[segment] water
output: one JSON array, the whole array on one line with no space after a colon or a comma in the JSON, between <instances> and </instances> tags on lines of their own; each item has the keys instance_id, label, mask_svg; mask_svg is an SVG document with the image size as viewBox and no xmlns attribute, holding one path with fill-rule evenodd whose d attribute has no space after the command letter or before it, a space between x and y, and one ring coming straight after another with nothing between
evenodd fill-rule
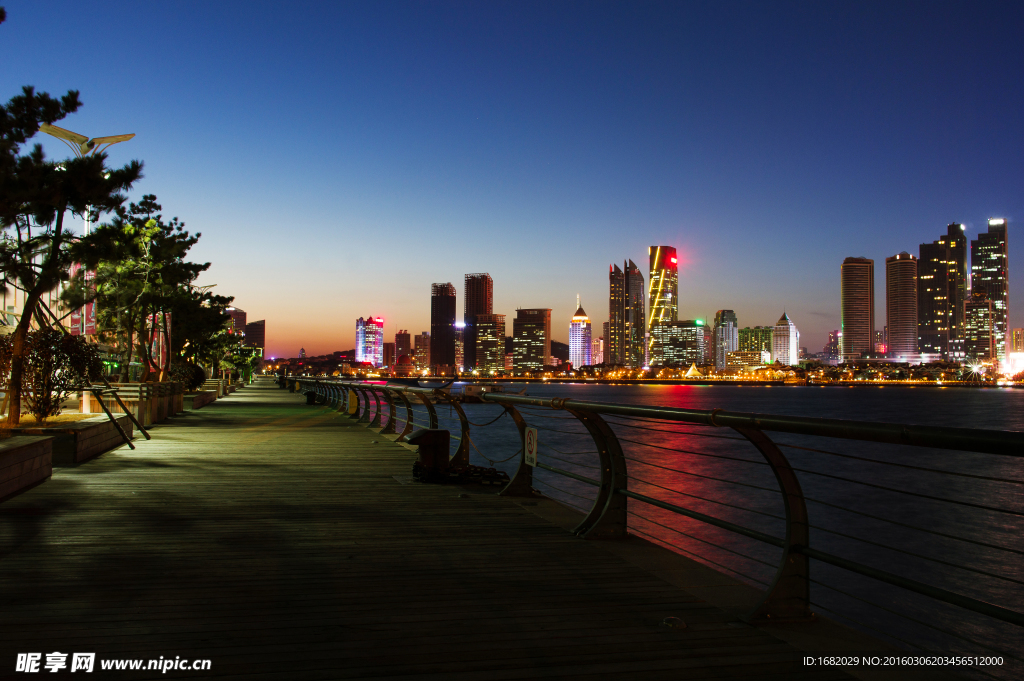
<instances>
[{"instance_id":1,"label":"water","mask_svg":"<svg viewBox=\"0 0 1024 681\"><path fill-rule=\"evenodd\" d=\"M1024 504L1021 485L1006 481L1024 481L1024 460L1020 458L770 433L798 473L808 505L812 547L1020 612L1024 600ZM527 394L608 402L929 425L1024 431L1024 390L900 387L639 386L530 384ZM608 417L626 454L631 490L779 537L784 536L783 509L777 483L759 452L732 430ZM939 654L1003 655L1006 665L986 670L1002 679L1024 676L1024 646L1019 628L812 560L812 609L911 650ZM629 529L762 589L773 579L782 550L630 499ZM585 476L597 478L595 444L576 420L564 411L521 409L529 424L540 428L540 461ZM519 437L510 417L472 430L471 462L514 472L518 462ZM590 509L594 487L538 468L534 473L536 489L584 512ZM498 405L464 405L469 419L480 425L502 413ZM459 433L456 414L439 404L440 425ZM898 467L848 457L902 464Z\"/></svg>"}]
</instances>

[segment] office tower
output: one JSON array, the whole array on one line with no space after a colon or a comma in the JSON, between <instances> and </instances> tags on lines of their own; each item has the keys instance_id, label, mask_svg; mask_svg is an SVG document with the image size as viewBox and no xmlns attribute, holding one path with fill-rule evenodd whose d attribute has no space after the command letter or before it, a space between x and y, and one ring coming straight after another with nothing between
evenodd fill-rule
<instances>
[{"instance_id":1,"label":"office tower","mask_svg":"<svg viewBox=\"0 0 1024 681\"><path fill-rule=\"evenodd\" d=\"M645 341L646 321L644 311L645 306L644 281L642 273L632 260L627 260L622 270L616 265L610 265L609 326L607 336L608 354L607 363L632 367L642 367L646 358Z\"/></svg>"},{"instance_id":2,"label":"office tower","mask_svg":"<svg viewBox=\"0 0 1024 681\"><path fill-rule=\"evenodd\" d=\"M697 363L706 366L712 366L714 363L714 341L713 324L706 324L704 320L695 320L698 330L703 332L703 336L702 351L703 353L701 361Z\"/></svg>"},{"instance_id":3,"label":"office tower","mask_svg":"<svg viewBox=\"0 0 1024 681\"><path fill-rule=\"evenodd\" d=\"M738 346L737 351L744 352L757 352L766 351L770 354L772 350L772 340L774 328L770 326L756 326L754 327L747 327L737 330Z\"/></svg>"},{"instance_id":4,"label":"office tower","mask_svg":"<svg viewBox=\"0 0 1024 681\"><path fill-rule=\"evenodd\" d=\"M841 334L837 329L829 333L827 341L823 349L824 359L830 362L840 360L840 344Z\"/></svg>"},{"instance_id":5,"label":"office tower","mask_svg":"<svg viewBox=\"0 0 1024 681\"><path fill-rule=\"evenodd\" d=\"M1012 331L1011 352L1024 352L1024 328L1014 328Z\"/></svg>"},{"instance_id":6,"label":"office tower","mask_svg":"<svg viewBox=\"0 0 1024 681\"><path fill-rule=\"evenodd\" d=\"M489 274L485 273L465 274L464 283L464 361L463 366L470 371L476 369L480 363L477 352L478 347L475 321L476 315L489 315L493 313L493 281Z\"/></svg>"},{"instance_id":7,"label":"office tower","mask_svg":"<svg viewBox=\"0 0 1024 681\"><path fill-rule=\"evenodd\" d=\"M456 364L455 357L456 288L450 283L434 283L431 288L431 347L430 352L432 365L441 366L452 366Z\"/></svg>"},{"instance_id":8,"label":"office tower","mask_svg":"<svg viewBox=\"0 0 1024 681\"><path fill-rule=\"evenodd\" d=\"M465 326L464 322L456 322L454 336L455 366L461 370L465 367L464 356L464 330Z\"/></svg>"},{"instance_id":9,"label":"office tower","mask_svg":"<svg viewBox=\"0 0 1024 681\"><path fill-rule=\"evenodd\" d=\"M411 361L413 357L411 341L411 337L408 330L400 330L395 334L396 362L400 360L404 356L408 356Z\"/></svg>"},{"instance_id":10,"label":"office tower","mask_svg":"<svg viewBox=\"0 0 1024 681\"><path fill-rule=\"evenodd\" d=\"M688 367L694 364L701 365L705 363L705 326L703 320L685 320L675 322L656 325L651 333L653 341L660 349L660 364L651 366L676 367Z\"/></svg>"},{"instance_id":11,"label":"office tower","mask_svg":"<svg viewBox=\"0 0 1024 681\"><path fill-rule=\"evenodd\" d=\"M246 311L234 307L228 307L224 310L230 318L228 325L228 333L245 336L246 318Z\"/></svg>"},{"instance_id":12,"label":"office tower","mask_svg":"<svg viewBox=\"0 0 1024 681\"><path fill-rule=\"evenodd\" d=\"M714 359L716 369L721 370L727 368L727 356L729 352L733 352L738 349L739 339L737 318L733 310L720 310L716 313L714 325Z\"/></svg>"},{"instance_id":13,"label":"office tower","mask_svg":"<svg viewBox=\"0 0 1024 681\"><path fill-rule=\"evenodd\" d=\"M591 344L592 335L591 322L582 307L577 295L577 309L570 323L570 361L574 368L592 365Z\"/></svg>"},{"instance_id":14,"label":"office tower","mask_svg":"<svg viewBox=\"0 0 1024 681\"><path fill-rule=\"evenodd\" d=\"M355 363L371 363L375 368L383 365L383 332L384 322L383 318L370 316L365 319L361 317L356 321L356 336Z\"/></svg>"},{"instance_id":15,"label":"office tower","mask_svg":"<svg viewBox=\"0 0 1024 681\"><path fill-rule=\"evenodd\" d=\"M979 234L977 239L971 241L971 289L983 288L992 304L993 327L992 332L995 356L1001 363L1007 360L1008 302L1008 257L1006 220L1001 218L988 219L988 232Z\"/></svg>"},{"instance_id":16,"label":"office tower","mask_svg":"<svg viewBox=\"0 0 1024 681\"><path fill-rule=\"evenodd\" d=\"M966 251L966 240L963 224L952 223L947 226L947 234L931 244L920 244L918 267L918 348L921 353L934 353L953 361L963 359L964 319L967 284Z\"/></svg>"},{"instance_id":17,"label":"office tower","mask_svg":"<svg viewBox=\"0 0 1024 681\"><path fill-rule=\"evenodd\" d=\"M591 350L591 359L594 366L604 364L604 340L602 336L598 338L592 339Z\"/></svg>"},{"instance_id":18,"label":"office tower","mask_svg":"<svg viewBox=\"0 0 1024 681\"><path fill-rule=\"evenodd\" d=\"M996 310L994 301L989 298L985 289L980 286L974 286L970 299L965 304L965 339L964 347L966 359L972 361L986 361L998 359L998 352L996 326Z\"/></svg>"},{"instance_id":19,"label":"office tower","mask_svg":"<svg viewBox=\"0 0 1024 681\"><path fill-rule=\"evenodd\" d=\"M874 302L874 261L866 258L847 257L843 262L841 269L841 355L844 360L854 359L873 351L875 325Z\"/></svg>"},{"instance_id":20,"label":"office tower","mask_svg":"<svg viewBox=\"0 0 1024 681\"><path fill-rule=\"evenodd\" d=\"M517 309L517 314L513 322L513 371L517 372L536 371L542 370L551 354L551 310L546 308L534 308L532 309Z\"/></svg>"},{"instance_id":21,"label":"office tower","mask_svg":"<svg viewBox=\"0 0 1024 681\"><path fill-rule=\"evenodd\" d=\"M799 331L784 311L774 328L773 334L772 360L777 361L784 365L795 366L799 365Z\"/></svg>"},{"instance_id":22,"label":"office tower","mask_svg":"<svg viewBox=\"0 0 1024 681\"><path fill-rule=\"evenodd\" d=\"M660 347L655 339L654 329L660 324L673 323L678 320L678 261L675 247L667 246L651 246L649 250L650 269L648 298L649 304L649 317L647 330L650 334L647 346L647 359L650 364L663 364Z\"/></svg>"},{"instance_id":23,"label":"office tower","mask_svg":"<svg viewBox=\"0 0 1024 681\"><path fill-rule=\"evenodd\" d=\"M254 347L265 349L265 319L245 324L245 344Z\"/></svg>"},{"instance_id":24,"label":"office tower","mask_svg":"<svg viewBox=\"0 0 1024 681\"><path fill-rule=\"evenodd\" d=\"M476 368L481 374L488 373L502 373L505 365L505 315L499 314L477 314L474 318L475 323L476 357Z\"/></svg>"},{"instance_id":25,"label":"office tower","mask_svg":"<svg viewBox=\"0 0 1024 681\"><path fill-rule=\"evenodd\" d=\"M431 366L431 338L429 332L425 331L421 334L414 336L414 348L413 350L414 362L419 369L425 369Z\"/></svg>"},{"instance_id":26,"label":"office tower","mask_svg":"<svg viewBox=\"0 0 1024 681\"><path fill-rule=\"evenodd\" d=\"M902 252L896 255L886 258L886 332L881 341L890 357L900 357L905 358L918 353L918 280L918 259L906 252Z\"/></svg>"},{"instance_id":27,"label":"office tower","mask_svg":"<svg viewBox=\"0 0 1024 681\"><path fill-rule=\"evenodd\" d=\"M383 345L383 361L382 366L389 367L394 366L396 362L395 351L395 343L384 342Z\"/></svg>"},{"instance_id":28,"label":"office tower","mask_svg":"<svg viewBox=\"0 0 1024 681\"><path fill-rule=\"evenodd\" d=\"M610 336L609 332L610 328L609 322L603 322L603 333L602 337L603 341L602 356L603 363L610 364L616 363L610 358L609 342Z\"/></svg>"}]
</instances>

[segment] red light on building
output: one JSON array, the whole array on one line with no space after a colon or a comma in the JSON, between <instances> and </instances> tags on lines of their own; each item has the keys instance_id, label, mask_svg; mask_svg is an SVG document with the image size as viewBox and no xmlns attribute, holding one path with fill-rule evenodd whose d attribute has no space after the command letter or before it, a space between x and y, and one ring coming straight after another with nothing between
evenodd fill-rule
<instances>
[{"instance_id":1,"label":"red light on building","mask_svg":"<svg viewBox=\"0 0 1024 681\"><path fill-rule=\"evenodd\" d=\"M677 264L677 258L675 257L671 257L669 261L673 264Z\"/></svg>"}]
</instances>

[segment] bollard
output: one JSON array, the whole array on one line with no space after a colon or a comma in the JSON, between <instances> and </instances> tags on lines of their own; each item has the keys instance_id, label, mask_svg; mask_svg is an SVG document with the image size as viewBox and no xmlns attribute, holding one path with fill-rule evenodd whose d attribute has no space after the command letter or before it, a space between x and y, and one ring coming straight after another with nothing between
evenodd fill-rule
<instances>
[{"instance_id":1,"label":"bollard","mask_svg":"<svg viewBox=\"0 0 1024 681\"><path fill-rule=\"evenodd\" d=\"M418 429L407 435L403 441L418 446L418 459L413 466L413 478L422 482L443 482L447 480L449 467L449 454L450 434L449 430L431 429Z\"/></svg>"}]
</instances>

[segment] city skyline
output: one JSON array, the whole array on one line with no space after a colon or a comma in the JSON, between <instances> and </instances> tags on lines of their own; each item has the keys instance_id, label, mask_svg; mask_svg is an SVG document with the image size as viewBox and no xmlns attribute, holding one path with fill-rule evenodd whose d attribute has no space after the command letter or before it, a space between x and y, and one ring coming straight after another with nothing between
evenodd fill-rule
<instances>
[{"instance_id":1,"label":"city skyline","mask_svg":"<svg viewBox=\"0 0 1024 681\"><path fill-rule=\"evenodd\" d=\"M155 5L109 2L80 13L81 3L7 0L0 83L9 97L28 84L56 95L77 88L85 106L65 124L89 134L130 131L137 137L110 150L111 163L143 159L146 173L131 198L149 192L202 236L192 256L215 264L200 280L267 323L267 355L292 357L299 346L316 355L355 347L353 320L370 310L386 320L385 337L400 328L430 329L424 282L458 282L466 272L489 272L495 281L494 312L512 318L517 307L551 307L553 320L571 318L571 295L601 301L607 286L601 267L632 258L645 271L648 244L673 244L679 252L679 319L708 318L720 309L734 309L741 326L770 325L783 307L800 328L803 345L816 350L839 325L840 295L834 264L858 255L875 260L875 310L885 310L884 259L932 240L951 222L965 224L967 240L976 241L991 217L1007 218L1011 232L1024 213L1024 154L1022 60L1014 40L1024 27L1024 10L1014 5L858 6L649 4L641 5L390 3L386 5L301 6L282 13L259 3ZM118 25L118 47L133 59L112 61L102 50L80 50L80 35L105 33ZM1024 280L1010 276L1010 328L1024 326L1016 301L1024 300ZM58 140L37 139L52 158L67 157ZM1009 248L1009 269L1024 272L1024 253ZM347 274L341 296L324 284L341 270ZM554 324L553 339L568 342L566 325Z\"/></svg>"}]
</instances>

